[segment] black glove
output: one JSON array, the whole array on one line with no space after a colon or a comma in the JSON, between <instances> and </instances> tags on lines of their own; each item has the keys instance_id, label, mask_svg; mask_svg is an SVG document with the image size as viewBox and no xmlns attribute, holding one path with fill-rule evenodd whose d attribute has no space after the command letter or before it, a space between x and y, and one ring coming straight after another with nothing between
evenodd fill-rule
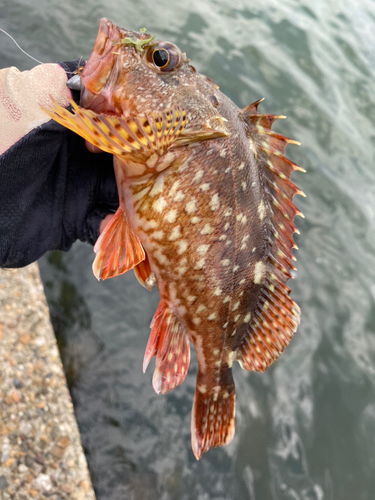
<instances>
[{"instance_id":1,"label":"black glove","mask_svg":"<svg viewBox=\"0 0 375 500\"><path fill-rule=\"evenodd\" d=\"M36 260L49 250L56 249L67 251L77 239L94 244L99 235L99 225L105 215L116 210L118 206L118 196L111 155L107 154L93 154L88 151L82 138L56 123L50 121L34 129L7 150L0 158L0 267L22 267ZM58 63L66 70L69 79L81 61ZM78 102L80 92L73 92L73 98Z\"/></svg>"}]
</instances>

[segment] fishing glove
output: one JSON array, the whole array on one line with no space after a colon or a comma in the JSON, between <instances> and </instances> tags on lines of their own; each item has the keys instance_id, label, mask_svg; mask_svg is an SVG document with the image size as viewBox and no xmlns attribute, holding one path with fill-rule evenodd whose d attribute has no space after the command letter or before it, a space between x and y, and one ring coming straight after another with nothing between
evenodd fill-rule
<instances>
[{"instance_id":1,"label":"fishing glove","mask_svg":"<svg viewBox=\"0 0 375 500\"><path fill-rule=\"evenodd\" d=\"M61 105L67 107L71 98L79 102L79 92L67 89L66 83L81 62L77 60L58 64L44 64L21 73L15 68L0 70L0 267L22 267L36 260L49 250L56 249L67 251L77 239L94 245L99 235L99 226L104 217L118 208L118 197L111 154L93 154L88 151L82 138L53 121L40 109L40 105L49 106L50 95Z\"/></svg>"}]
</instances>

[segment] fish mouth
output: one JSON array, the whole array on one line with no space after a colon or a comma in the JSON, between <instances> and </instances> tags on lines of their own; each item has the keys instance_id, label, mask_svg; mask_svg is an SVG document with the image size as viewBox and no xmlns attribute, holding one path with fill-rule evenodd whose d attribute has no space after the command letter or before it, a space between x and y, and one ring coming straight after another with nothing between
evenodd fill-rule
<instances>
[{"instance_id":1,"label":"fish mouth","mask_svg":"<svg viewBox=\"0 0 375 500\"><path fill-rule=\"evenodd\" d=\"M112 96L115 84L117 80L118 70L116 63L116 57L114 46L114 42L121 38L121 29L116 25L106 18L102 18L99 22L98 33L91 53L81 74L81 83L82 87L80 103L82 107L89 108L94 111L121 114L116 109L112 101Z\"/></svg>"}]
</instances>

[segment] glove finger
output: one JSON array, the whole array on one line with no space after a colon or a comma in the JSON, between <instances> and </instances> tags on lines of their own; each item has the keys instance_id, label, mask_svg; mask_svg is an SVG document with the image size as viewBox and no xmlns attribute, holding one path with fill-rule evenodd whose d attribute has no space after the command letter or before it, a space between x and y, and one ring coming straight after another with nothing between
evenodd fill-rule
<instances>
[{"instance_id":1,"label":"glove finger","mask_svg":"<svg viewBox=\"0 0 375 500\"><path fill-rule=\"evenodd\" d=\"M88 213L85 223L84 232L84 240L93 245L95 244L101 232L109 222L113 215L113 211L111 214L111 209L106 206L97 206L95 209Z\"/></svg>"}]
</instances>

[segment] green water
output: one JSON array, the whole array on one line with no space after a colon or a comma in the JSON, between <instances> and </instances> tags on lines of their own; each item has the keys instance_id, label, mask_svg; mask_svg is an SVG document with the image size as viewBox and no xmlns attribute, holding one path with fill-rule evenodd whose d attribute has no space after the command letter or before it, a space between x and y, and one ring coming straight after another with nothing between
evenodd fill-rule
<instances>
[{"instance_id":1,"label":"green water","mask_svg":"<svg viewBox=\"0 0 375 500\"><path fill-rule=\"evenodd\" d=\"M131 30L146 26L149 32L180 45L197 69L210 77L241 107L264 96L263 111L288 115L288 119L277 125L277 130L302 142L302 148L289 147L288 155L308 171L293 178L308 196L296 202L307 218L298 220L297 279L292 283L293 297L302 308L302 322L288 350L264 375L234 370L237 390L237 431L231 446L212 450L197 463L190 449L190 414L195 381L196 362L194 358L187 380L167 396L156 396L151 386L151 369L143 376L141 366L152 316L158 302L157 292L149 293L139 286L131 274L99 284L91 274L92 248L78 243L69 254L52 253L41 260L40 264L51 313L72 393L84 445L98 500L322 500L371 500L375 498L375 90L375 1L359 0L283 0L237 0L234 8L225 0L194 0L189 2L92 0L86 2L45 0L0 0L0 26L13 34L24 48L43 62L88 57L96 35L98 18L105 16ZM14 65L27 70L33 64L0 32L0 66Z\"/></svg>"}]
</instances>

